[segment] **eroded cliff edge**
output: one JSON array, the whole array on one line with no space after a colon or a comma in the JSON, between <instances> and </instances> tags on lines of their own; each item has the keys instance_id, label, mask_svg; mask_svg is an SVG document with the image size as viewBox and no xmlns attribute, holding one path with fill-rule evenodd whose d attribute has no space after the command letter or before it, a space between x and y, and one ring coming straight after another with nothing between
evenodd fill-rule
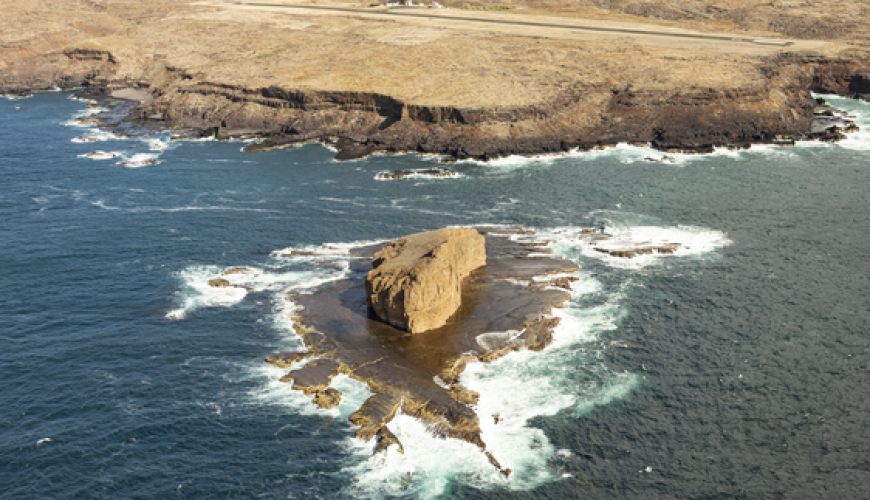
<instances>
[{"instance_id":1,"label":"eroded cliff edge","mask_svg":"<svg viewBox=\"0 0 870 500\"><path fill-rule=\"evenodd\" d=\"M685 42L679 38L632 36L537 28L529 32L512 26L382 18L328 15L321 11L281 11L161 0L145 5L120 0L101 10L90 3L73 0L66 7L79 9L74 15L40 0L19 8L45 8L45 12L16 14L17 5L0 24L15 24L0 39L0 93L17 94L59 88L84 87L95 96L123 89L141 89L154 97L131 110L130 120L149 127L184 128L220 138L247 136L261 139L247 150L267 149L308 141L327 141L339 147L339 159L361 157L374 151L438 153L460 158L488 159L514 154L537 154L598 147L619 142L650 143L661 150L705 152L716 146L736 146L805 137L810 131L814 105L810 91L866 98L870 95L870 54L865 41L800 41L792 47L773 47L719 39ZM535 17L518 10L512 19L580 23L593 22L585 17ZM15 32L35 18L34 30L56 28L54 39ZM768 36L764 32L740 33L737 26L727 28L741 36ZM722 28L723 24L701 24L697 28ZM664 29L636 24L637 29Z\"/></svg>"},{"instance_id":2,"label":"eroded cliff edge","mask_svg":"<svg viewBox=\"0 0 870 500\"><path fill-rule=\"evenodd\" d=\"M665 90L633 90L631 84L623 88L579 88L547 103L515 108L464 108L414 105L377 93L295 90L278 87L246 88L199 80L193 75L160 65L146 69L148 77L133 81L114 78L117 66L110 52L75 50L45 58L42 72L20 79L1 76L0 93L19 94L36 89L84 87L94 96L129 87L147 90L156 97L133 108L129 118L153 127L191 129L220 138L255 136L261 140L245 148L251 152L311 141L331 141L341 150L339 159L360 157L375 151L437 153L460 158L490 159L515 154L534 154L596 148L621 142L648 143L662 151L709 152L713 146L747 147L752 144L769 143L778 138L807 139L816 104L810 91L870 99L870 57L830 58L807 54L785 54L767 59L757 69L764 78L754 87L729 89L684 88Z\"/></svg>"},{"instance_id":3,"label":"eroded cliff edge","mask_svg":"<svg viewBox=\"0 0 870 500\"><path fill-rule=\"evenodd\" d=\"M288 91L279 88L247 89L204 83L181 85L134 110L137 118L161 117L167 125L212 130L217 137L250 134L264 135L264 140L247 148L257 150L313 140L346 138L345 148L367 151L415 151L425 153L444 153L457 158L489 159L514 154L552 153L576 148L587 149L624 142L649 143L663 151L709 152L713 146L745 147L751 144L769 143L778 138L805 138L809 132L816 104L809 92L831 93L866 99L870 97L870 58L832 59L805 54L787 54L766 60L758 69L765 78L751 88L719 89L683 88L664 90L633 90L631 84L623 88L579 88L545 104L514 108L469 109L412 105L378 94Z\"/></svg>"}]
</instances>

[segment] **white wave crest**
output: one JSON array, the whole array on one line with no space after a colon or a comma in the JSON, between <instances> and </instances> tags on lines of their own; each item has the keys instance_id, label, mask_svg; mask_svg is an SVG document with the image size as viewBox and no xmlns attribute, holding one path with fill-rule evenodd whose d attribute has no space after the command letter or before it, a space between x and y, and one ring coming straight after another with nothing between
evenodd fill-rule
<instances>
[{"instance_id":1,"label":"white wave crest","mask_svg":"<svg viewBox=\"0 0 870 500\"><path fill-rule=\"evenodd\" d=\"M213 287L208 283L210 279L219 278L223 270L215 266L191 266L178 273L177 277L182 281L182 289L178 292L180 307L170 311L166 314L166 318L173 319L185 319L188 313L199 308L219 306L229 306L240 302L247 294L246 289L233 286L221 287Z\"/></svg>"},{"instance_id":2,"label":"white wave crest","mask_svg":"<svg viewBox=\"0 0 870 500\"><path fill-rule=\"evenodd\" d=\"M336 257L348 255L352 249L386 242L388 240L360 240L356 241L343 243L327 243L320 245L291 246L274 251L270 254L274 258L288 258L286 257L301 258Z\"/></svg>"},{"instance_id":3,"label":"white wave crest","mask_svg":"<svg viewBox=\"0 0 870 500\"><path fill-rule=\"evenodd\" d=\"M190 266L176 275L182 283L178 296L179 307L168 312L165 316L170 319L183 319L191 312L201 308L231 306L243 300L248 292L272 292L277 296L275 302L278 306L276 310L281 316L274 321L286 326L292 324L290 317L292 306L279 301L287 299L281 297L291 290L308 289L342 277L348 272L347 261L340 265L329 268L323 267L285 270L280 268L266 270L254 267L245 267L243 272L227 273L231 268L220 268L216 266ZM211 286L208 280L226 280L225 286Z\"/></svg>"},{"instance_id":4,"label":"white wave crest","mask_svg":"<svg viewBox=\"0 0 870 500\"><path fill-rule=\"evenodd\" d=\"M121 157L123 153L117 152L109 152L98 150L97 151L90 153L78 155L79 158L87 158L95 160L100 160L113 159Z\"/></svg>"},{"instance_id":5,"label":"white wave crest","mask_svg":"<svg viewBox=\"0 0 870 500\"><path fill-rule=\"evenodd\" d=\"M601 235L583 235L565 238L560 237L554 247L572 255L579 253L582 257L599 260L612 267L626 269L640 269L655 263L664 258L675 258L707 254L732 243L723 232L692 226L679 226L665 227L642 225L633 226L611 225L605 227ZM610 249L637 249L647 247L663 247L669 244L679 245L674 249L643 254L632 257L619 257L601 250ZM608 238L605 240L599 239L595 236Z\"/></svg>"},{"instance_id":6,"label":"white wave crest","mask_svg":"<svg viewBox=\"0 0 870 500\"><path fill-rule=\"evenodd\" d=\"M136 153L130 157L116 163L129 168L138 168L159 163L159 154L147 153Z\"/></svg>"}]
</instances>

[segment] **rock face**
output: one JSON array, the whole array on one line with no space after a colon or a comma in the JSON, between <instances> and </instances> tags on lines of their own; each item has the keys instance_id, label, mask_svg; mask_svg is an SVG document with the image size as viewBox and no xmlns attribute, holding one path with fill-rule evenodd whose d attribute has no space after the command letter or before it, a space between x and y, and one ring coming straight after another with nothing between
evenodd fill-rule
<instances>
[{"instance_id":1,"label":"rock face","mask_svg":"<svg viewBox=\"0 0 870 500\"><path fill-rule=\"evenodd\" d=\"M467 228L459 229L449 228L415 234L394 240L373 256L373 269L367 274L366 285L367 303L377 316L394 327L414 333L419 333L443 326L449 317L457 311L461 304L461 281L474 270L486 264L485 238L476 230Z\"/></svg>"}]
</instances>

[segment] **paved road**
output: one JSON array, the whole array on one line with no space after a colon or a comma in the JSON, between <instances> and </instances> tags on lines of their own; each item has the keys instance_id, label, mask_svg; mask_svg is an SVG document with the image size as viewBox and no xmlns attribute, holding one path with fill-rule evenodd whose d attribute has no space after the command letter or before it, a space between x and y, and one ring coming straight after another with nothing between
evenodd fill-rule
<instances>
[{"instance_id":1,"label":"paved road","mask_svg":"<svg viewBox=\"0 0 870 500\"><path fill-rule=\"evenodd\" d=\"M357 9L349 8L317 6L306 6L250 2L218 2L217 5L233 5L312 10L310 9L361 14L373 14L445 20L455 20L485 23L567 29L573 30L638 35L645 35L712 40L727 42L735 42L777 46L791 46L794 42L778 40L763 40L748 38L686 33L679 33L618 28L610 28L591 26L528 22L474 17L450 16L391 10Z\"/></svg>"}]
</instances>

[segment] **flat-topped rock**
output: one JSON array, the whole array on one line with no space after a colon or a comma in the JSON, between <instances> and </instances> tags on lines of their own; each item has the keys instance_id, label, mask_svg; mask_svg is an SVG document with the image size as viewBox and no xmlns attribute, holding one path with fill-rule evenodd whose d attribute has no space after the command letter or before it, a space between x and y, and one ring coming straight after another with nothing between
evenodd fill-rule
<instances>
[{"instance_id":1,"label":"flat-topped rock","mask_svg":"<svg viewBox=\"0 0 870 500\"><path fill-rule=\"evenodd\" d=\"M419 333L443 326L461 306L461 283L473 270L486 265L486 247L484 238L477 230L468 228L449 228L414 234L390 242L374 255L372 262L373 268L368 274L365 285L368 305L380 319L397 328L414 333Z\"/></svg>"}]
</instances>

